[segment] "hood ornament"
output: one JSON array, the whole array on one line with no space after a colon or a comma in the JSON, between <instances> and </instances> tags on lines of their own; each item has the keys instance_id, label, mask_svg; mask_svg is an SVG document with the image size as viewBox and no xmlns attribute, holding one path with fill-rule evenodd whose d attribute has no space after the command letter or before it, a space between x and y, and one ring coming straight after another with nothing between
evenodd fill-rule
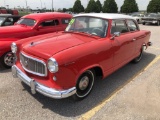
<instances>
[{"instance_id":1,"label":"hood ornament","mask_svg":"<svg viewBox=\"0 0 160 120\"><path fill-rule=\"evenodd\" d=\"M44 42L45 41L40 41L36 42L31 42L30 45L31 47Z\"/></svg>"}]
</instances>

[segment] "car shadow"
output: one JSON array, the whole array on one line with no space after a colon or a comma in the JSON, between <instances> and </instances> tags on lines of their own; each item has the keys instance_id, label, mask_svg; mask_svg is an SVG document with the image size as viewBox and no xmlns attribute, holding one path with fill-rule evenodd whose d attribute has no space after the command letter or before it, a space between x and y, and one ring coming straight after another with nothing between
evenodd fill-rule
<instances>
[{"instance_id":1,"label":"car shadow","mask_svg":"<svg viewBox=\"0 0 160 120\"><path fill-rule=\"evenodd\" d=\"M158 28L157 24L151 24L147 23L143 26L157 26ZM143 25L142 23L141 25Z\"/></svg>"},{"instance_id":2,"label":"car shadow","mask_svg":"<svg viewBox=\"0 0 160 120\"><path fill-rule=\"evenodd\" d=\"M71 97L69 98L58 100L49 98L42 95L38 93L34 95L31 94L30 89L27 85L23 84L22 84L27 91L38 101L43 105L42 109L49 109L55 113L59 114L66 117L75 117L85 113L95 107L103 101L110 98L118 89L122 88L127 85L128 82L132 81L134 77L144 70L147 65L152 62L152 61L156 56L153 54L144 52L143 58L142 58L141 62L137 63L138 64L129 63L117 71L107 77L103 80L96 81L93 89L89 96L84 99L81 101L74 101Z\"/></svg>"},{"instance_id":3,"label":"car shadow","mask_svg":"<svg viewBox=\"0 0 160 120\"><path fill-rule=\"evenodd\" d=\"M11 72L11 69L8 69L4 68L0 63L0 73Z\"/></svg>"}]
</instances>

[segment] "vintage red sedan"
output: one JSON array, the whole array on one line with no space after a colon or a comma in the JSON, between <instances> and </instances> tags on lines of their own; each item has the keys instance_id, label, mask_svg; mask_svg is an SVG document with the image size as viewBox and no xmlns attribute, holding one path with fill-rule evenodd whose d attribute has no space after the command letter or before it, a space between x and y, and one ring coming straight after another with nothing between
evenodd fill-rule
<instances>
[{"instance_id":1,"label":"vintage red sedan","mask_svg":"<svg viewBox=\"0 0 160 120\"><path fill-rule=\"evenodd\" d=\"M61 32L50 34L43 36L34 37L13 43L11 47L13 53L15 53L17 57L17 61L12 67L12 73L14 77L18 77L25 83L30 86L33 94L37 92L36 91L46 96L59 99L64 98L71 96L76 99L82 99L86 97L91 91L93 87L94 83L96 77L99 76L103 79L104 78L129 62L132 61L136 63L141 60L144 48L146 48L152 44L149 40L151 32L146 30L140 30L138 25L134 18L126 15L115 14L95 13L90 14L83 14L74 16L71 20L68 26L64 32Z\"/></svg>"},{"instance_id":2,"label":"vintage red sedan","mask_svg":"<svg viewBox=\"0 0 160 120\"><path fill-rule=\"evenodd\" d=\"M59 31L64 31L67 26L69 22L72 17L72 15L65 13L53 12L50 12L46 13L41 13L31 14L24 16L13 26L6 27L0 28L0 63L5 67L9 68L13 65L14 59L13 55L10 48L11 43L20 39L38 35L54 32Z\"/></svg>"}]
</instances>

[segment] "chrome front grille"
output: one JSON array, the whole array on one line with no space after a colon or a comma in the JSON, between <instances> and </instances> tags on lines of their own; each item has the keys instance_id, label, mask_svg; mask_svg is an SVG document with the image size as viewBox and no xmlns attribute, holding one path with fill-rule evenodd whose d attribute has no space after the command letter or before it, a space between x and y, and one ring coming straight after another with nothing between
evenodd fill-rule
<instances>
[{"instance_id":1,"label":"chrome front grille","mask_svg":"<svg viewBox=\"0 0 160 120\"><path fill-rule=\"evenodd\" d=\"M20 61L22 65L23 68L28 72L36 75L43 76L47 76L47 68L45 62L41 60L31 57L23 53L20 53Z\"/></svg>"}]
</instances>

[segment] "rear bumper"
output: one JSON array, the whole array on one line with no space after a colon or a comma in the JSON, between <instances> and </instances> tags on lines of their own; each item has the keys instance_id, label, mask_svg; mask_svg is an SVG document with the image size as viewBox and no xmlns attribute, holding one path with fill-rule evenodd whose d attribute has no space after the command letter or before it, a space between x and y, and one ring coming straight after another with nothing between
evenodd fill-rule
<instances>
[{"instance_id":1,"label":"rear bumper","mask_svg":"<svg viewBox=\"0 0 160 120\"><path fill-rule=\"evenodd\" d=\"M76 93L76 88L74 87L71 88L66 90L61 90L63 91L56 90L52 88L47 87L37 82L33 79L32 79L25 74L15 65L13 65L12 68L12 73L13 77L17 78L17 77L21 79L21 81L22 81L26 84L31 87L31 91L33 95L34 93L35 95L36 91L46 96L57 99L67 98L67 97L71 96Z\"/></svg>"}]
</instances>

